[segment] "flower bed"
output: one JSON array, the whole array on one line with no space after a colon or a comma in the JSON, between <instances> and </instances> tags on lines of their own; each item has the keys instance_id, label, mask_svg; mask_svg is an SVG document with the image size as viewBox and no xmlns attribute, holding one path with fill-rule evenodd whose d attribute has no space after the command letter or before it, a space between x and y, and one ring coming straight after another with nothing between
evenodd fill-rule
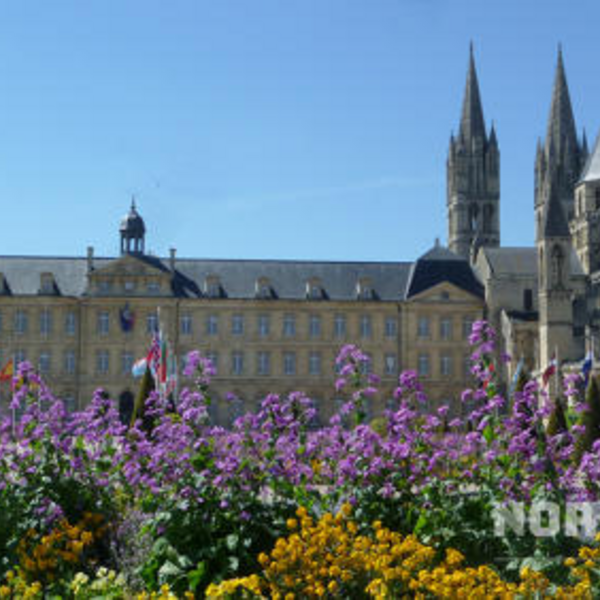
<instances>
[{"instance_id":1,"label":"flower bed","mask_svg":"<svg viewBox=\"0 0 600 600\"><path fill-rule=\"evenodd\" d=\"M600 492L600 419L600 393L592 377L584 399L578 391L579 376L568 377L562 397L552 399L524 376L508 399L498 395L495 381L493 331L482 321L472 331L474 386L452 405L430 410L426 395L414 373L402 373L395 395L396 405L373 424L365 423L364 401L377 393L378 378L361 374L366 357L353 345L341 349L336 389L348 393L348 402L326 427L311 429L315 413L311 400L301 393L266 396L258 413L240 417L229 431L209 422L211 365L196 352L189 355L187 373L196 382L173 402L151 393L142 414L131 427L121 424L115 403L98 390L85 412L69 415L26 362L15 376L12 408L21 413L20 419L5 418L0 427L0 597L44 597L164 598L236 595L242 597L425 597L593 597L600 573L592 531L585 539L562 527L549 533L547 521L533 528L535 508L542 500L567 514L570 502L596 502ZM498 536L498 506L520 501L530 527L508 527Z\"/></svg>"}]
</instances>

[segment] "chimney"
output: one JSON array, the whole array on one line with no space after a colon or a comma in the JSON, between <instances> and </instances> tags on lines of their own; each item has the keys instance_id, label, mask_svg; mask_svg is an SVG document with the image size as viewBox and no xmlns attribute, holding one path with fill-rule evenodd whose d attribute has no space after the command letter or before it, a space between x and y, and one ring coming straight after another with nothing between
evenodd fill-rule
<instances>
[{"instance_id":1,"label":"chimney","mask_svg":"<svg viewBox=\"0 0 600 600\"><path fill-rule=\"evenodd\" d=\"M87 251L87 269L90 273L93 269L93 265L94 249L92 246L88 246Z\"/></svg>"},{"instance_id":2,"label":"chimney","mask_svg":"<svg viewBox=\"0 0 600 600\"><path fill-rule=\"evenodd\" d=\"M171 271L175 272L176 253L176 249L174 248L170 248L169 252L170 252L169 264Z\"/></svg>"}]
</instances>

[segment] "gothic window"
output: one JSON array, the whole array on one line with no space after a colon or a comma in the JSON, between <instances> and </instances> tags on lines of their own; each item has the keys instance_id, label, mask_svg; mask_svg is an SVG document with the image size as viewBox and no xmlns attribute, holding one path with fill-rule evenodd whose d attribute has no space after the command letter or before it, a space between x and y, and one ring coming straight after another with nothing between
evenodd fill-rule
<instances>
[{"instance_id":1,"label":"gothic window","mask_svg":"<svg viewBox=\"0 0 600 600\"><path fill-rule=\"evenodd\" d=\"M493 229L492 225L493 217L493 213L494 209L491 205L487 205L484 207L483 222L483 226L484 232L488 233L492 233Z\"/></svg>"},{"instance_id":2,"label":"gothic window","mask_svg":"<svg viewBox=\"0 0 600 600\"><path fill-rule=\"evenodd\" d=\"M540 287L544 287L544 253L542 248L540 248L539 251L539 261L538 259L539 267L539 283Z\"/></svg>"},{"instance_id":3,"label":"gothic window","mask_svg":"<svg viewBox=\"0 0 600 600\"><path fill-rule=\"evenodd\" d=\"M554 245L551 252L552 287L562 287L564 282L564 255L562 250L559 245Z\"/></svg>"},{"instance_id":4,"label":"gothic window","mask_svg":"<svg viewBox=\"0 0 600 600\"><path fill-rule=\"evenodd\" d=\"M472 231L478 231L478 206L475 204L470 204L468 213L469 221L469 229Z\"/></svg>"},{"instance_id":5,"label":"gothic window","mask_svg":"<svg viewBox=\"0 0 600 600\"><path fill-rule=\"evenodd\" d=\"M532 311L533 309L533 293L532 289L525 289L523 295L523 300L524 310L527 311Z\"/></svg>"}]
</instances>

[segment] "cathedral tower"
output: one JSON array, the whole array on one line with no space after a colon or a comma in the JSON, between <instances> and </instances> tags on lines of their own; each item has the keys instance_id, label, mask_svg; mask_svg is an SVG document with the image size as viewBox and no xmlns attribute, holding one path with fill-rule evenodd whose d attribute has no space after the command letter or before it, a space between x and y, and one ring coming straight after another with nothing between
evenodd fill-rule
<instances>
[{"instance_id":1,"label":"cathedral tower","mask_svg":"<svg viewBox=\"0 0 600 600\"><path fill-rule=\"evenodd\" d=\"M499 209L499 152L495 130L493 124L488 137L486 131L472 47L471 45L466 84L458 136L451 135L447 164L448 244L450 249L462 256L468 258L481 246L499 246L500 240Z\"/></svg>"},{"instance_id":2,"label":"cathedral tower","mask_svg":"<svg viewBox=\"0 0 600 600\"><path fill-rule=\"evenodd\" d=\"M535 192L536 240L542 235L542 228L544 208L547 202L547 193L550 188L550 179L554 180L552 187L555 187L567 222L574 217L574 188L581 172L587 155L587 144L584 139L580 143L577 138L575 123L565 73L561 48L559 49L550 111L545 142L538 142L535 166Z\"/></svg>"},{"instance_id":3,"label":"cathedral tower","mask_svg":"<svg viewBox=\"0 0 600 600\"><path fill-rule=\"evenodd\" d=\"M574 350L573 327L573 293L571 275L571 240L569 228L561 200L559 182L555 176L547 181L547 189L543 190L546 200L546 205L537 241L538 265L539 305L540 365L542 369L549 365L554 353L560 361L579 358L572 356Z\"/></svg>"}]
</instances>

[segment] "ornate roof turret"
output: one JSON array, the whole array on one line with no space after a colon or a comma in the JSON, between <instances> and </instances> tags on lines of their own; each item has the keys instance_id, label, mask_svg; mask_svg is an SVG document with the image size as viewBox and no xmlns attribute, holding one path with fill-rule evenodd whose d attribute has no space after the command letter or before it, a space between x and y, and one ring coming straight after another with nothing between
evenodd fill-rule
<instances>
[{"instance_id":1,"label":"ornate roof turret","mask_svg":"<svg viewBox=\"0 0 600 600\"><path fill-rule=\"evenodd\" d=\"M134 197L132 200L129 212L121 221L120 227L121 249L121 254L143 254L144 250L145 224L142 218L137 211Z\"/></svg>"}]
</instances>

